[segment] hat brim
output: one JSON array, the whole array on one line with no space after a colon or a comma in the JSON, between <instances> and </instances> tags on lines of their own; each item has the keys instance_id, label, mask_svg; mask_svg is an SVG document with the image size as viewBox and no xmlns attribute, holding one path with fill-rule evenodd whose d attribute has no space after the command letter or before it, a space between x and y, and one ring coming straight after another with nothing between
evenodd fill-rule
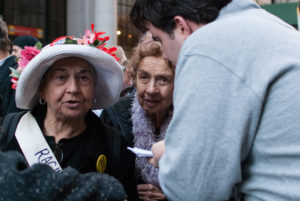
<instances>
[{"instance_id":1,"label":"hat brim","mask_svg":"<svg viewBox=\"0 0 300 201\"><path fill-rule=\"evenodd\" d=\"M44 75L51 66L57 61L64 58L73 57L78 57L87 61L94 67L96 81L94 94L96 101L92 104L92 109L98 109L107 107L112 105L118 101L122 87L123 80L123 76L120 64L110 55L103 51L87 45L78 45L66 44L64 45L57 45L43 48L41 52L31 60L23 71L18 81L15 98L16 98L16 104L18 108L27 109L31 109L38 103L39 95L39 86Z\"/></svg>"}]
</instances>

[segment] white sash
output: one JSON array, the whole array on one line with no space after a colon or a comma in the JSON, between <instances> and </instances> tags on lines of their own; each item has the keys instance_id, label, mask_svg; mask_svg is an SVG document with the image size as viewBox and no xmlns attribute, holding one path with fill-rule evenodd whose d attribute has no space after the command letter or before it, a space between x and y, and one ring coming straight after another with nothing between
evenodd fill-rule
<instances>
[{"instance_id":1,"label":"white sash","mask_svg":"<svg viewBox=\"0 0 300 201\"><path fill-rule=\"evenodd\" d=\"M40 163L49 165L53 170L61 173L62 169L56 158L44 137L35 119L32 115L31 112L27 112L26 114L22 116L20 120L16 129L15 136L24 155L29 165L31 166L36 163Z\"/></svg>"}]
</instances>

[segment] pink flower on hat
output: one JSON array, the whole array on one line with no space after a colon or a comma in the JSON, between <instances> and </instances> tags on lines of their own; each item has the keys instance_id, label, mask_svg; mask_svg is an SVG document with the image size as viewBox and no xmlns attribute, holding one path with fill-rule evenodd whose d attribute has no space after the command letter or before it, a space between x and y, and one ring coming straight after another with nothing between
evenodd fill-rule
<instances>
[{"instance_id":1,"label":"pink flower on hat","mask_svg":"<svg viewBox=\"0 0 300 201\"><path fill-rule=\"evenodd\" d=\"M88 44L92 44L95 40L95 36L96 37L94 33L89 30L86 30L85 33L84 37L83 35L83 40L88 42Z\"/></svg>"},{"instance_id":2,"label":"pink flower on hat","mask_svg":"<svg viewBox=\"0 0 300 201\"><path fill-rule=\"evenodd\" d=\"M106 48L106 40L107 42L110 38L109 36L101 37L99 37L107 32L96 32L94 29L94 24L91 24L91 30L86 30L84 36L81 38L76 38L73 36L63 36L56 39L50 44L50 46L66 44L88 45L89 45L105 52L109 54L113 57L118 61L120 60L115 54L114 52L117 50L115 47L110 48Z\"/></svg>"},{"instance_id":3,"label":"pink flower on hat","mask_svg":"<svg viewBox=\"0 0 300 201\"><path fill-rule=\"evenodd\" d=\"M23 70L26 67L30 60L36 56L40 51L40 50L35 47L28 46L24 46L26 47L22 50L21 51L21 56L18 62L19 68L20 66Z\"/></svg>"},{"instance_id":4,"label":"pink flower on hat","mask_svg":"<svg viewBox=\"0 0 300 201\"><path fill-rule=\"evenodd\" d=\"M37 49L42 47L41 43L37 43L36 46L32 47L33 46L25 46L24 49L21 50L21 55L19 59L18 60L18 69L10 68L11 72L10 76L13 78L11 80L12 84L12 88L15 89L16 89L18 80L20 76L20 75L29 62L31 60L38 54L40 53L40 49Z\"/></svg>"}]
</instances>

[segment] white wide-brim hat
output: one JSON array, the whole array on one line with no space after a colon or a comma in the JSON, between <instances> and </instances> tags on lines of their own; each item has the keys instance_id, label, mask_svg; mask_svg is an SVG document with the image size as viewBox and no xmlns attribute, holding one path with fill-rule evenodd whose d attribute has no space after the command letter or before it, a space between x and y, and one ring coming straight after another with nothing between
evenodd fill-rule
<instances>
[{"instance_id":1,"label":"white wide-brim hat","mask_svg":"<svg viewBox=\"0 0 300 201\"><path fill-rule=\"evenodd\" d=\"M87 61L93 66L95 73L95 87L94 91L95 101L92 106L92 109L98 109L107 107L112 105L118 101L122 87L123 80L123 76L120 64L112 56L105 52L94 47L87 45L66 44L62 45L47 46L42 49L40 53L33 58L27 65L23 72L22 72L18 81L15 98L17 107L24 109L32 109L38 102L39 98L39 88L42 78L49 68L57 61L64 58L73 57L78 57Z\"/></svg>"}]
</instances>

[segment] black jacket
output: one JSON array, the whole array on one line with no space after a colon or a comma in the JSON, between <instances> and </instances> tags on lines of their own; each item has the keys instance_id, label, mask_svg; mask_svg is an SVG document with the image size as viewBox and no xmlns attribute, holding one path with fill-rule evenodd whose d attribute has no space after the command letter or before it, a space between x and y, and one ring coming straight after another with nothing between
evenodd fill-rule
<instances>
[{"instance_id":1,"label":"black jacket","mask_svg":"<svg viewBox=\"0 0 300 201\"><path fill-rule=\"evenodd\" d=\"M122 183L129 198L129 200L136 200L137 198L136 184L134 174L134 166L135 156L127 150L127 145L125 141L117 131L101 122L99 118L90 111L86 115L87 128L85 132L70 139L61 139L57 146L53 137L46 136L45 138L50 146L54 151L58 145L63 152L63 161L60 163L62 168L71 167L77 169L80 173L97 172L96 164L100 155L105 155L107 159L107 165L105 171L105 173L115 177ZM14 135L16 129L17 123L24 112L16 113L8 114L4 120L0 137L0 146L3 151L16 150L22 153ZM40 107L33 110L32 113L36 119L42 131L46 111Z\"/></svg>"},{"instance_id":2,"label":"black jacket","mask_svg":"<svg viewBox=\"0 0 300 201\"><path fill-rule=\"evenodd\" d=\"M10 71L9 67L16 69L18 65L16 61L16 57L15 56L12 56L8 57L0 68L0 99L1 104L0 111L0 117L5 117L5 115L11 112L15 112L19 111L16 106L15 99L15 90L11 88L12 84L11 81L12 77L8 75L12 74L11 73L11 69Z\"/></svg>"},{"instance_id":3,"label":"black jacket","mask_svg":"<svg viewBox=\"0 0 300 201\"><path fill-rule=\"evenodd\" d=\"M119 102L112 106L104 109L102 112L100 117L103 122L121 131L122 134L125 138L128 144L128 145L132 147L134 143L133 142L132 126L131 113L131 108L134 97L134 95L128 95L121 98L120 98Z\"/></svg>"},{"instance_id":4,"label":"black jacket","mask_svg":"<svg viewBox=\"0 0 300 201\"><path fill-rule=\"evenodd\" d=\"M37 164L30 167L27 167L25 159L20 153L9 151L8 153L0 152L0 201L73 201L77 200L84 201L101 201L105 200L110 201L124 201L126 195L121 183L112 177L105 174L91 173L83 174L79 174L79 172L72 168L67 168L59 174L53 171L49 166L41 164Z\"/></svg>"}]
</instances>

